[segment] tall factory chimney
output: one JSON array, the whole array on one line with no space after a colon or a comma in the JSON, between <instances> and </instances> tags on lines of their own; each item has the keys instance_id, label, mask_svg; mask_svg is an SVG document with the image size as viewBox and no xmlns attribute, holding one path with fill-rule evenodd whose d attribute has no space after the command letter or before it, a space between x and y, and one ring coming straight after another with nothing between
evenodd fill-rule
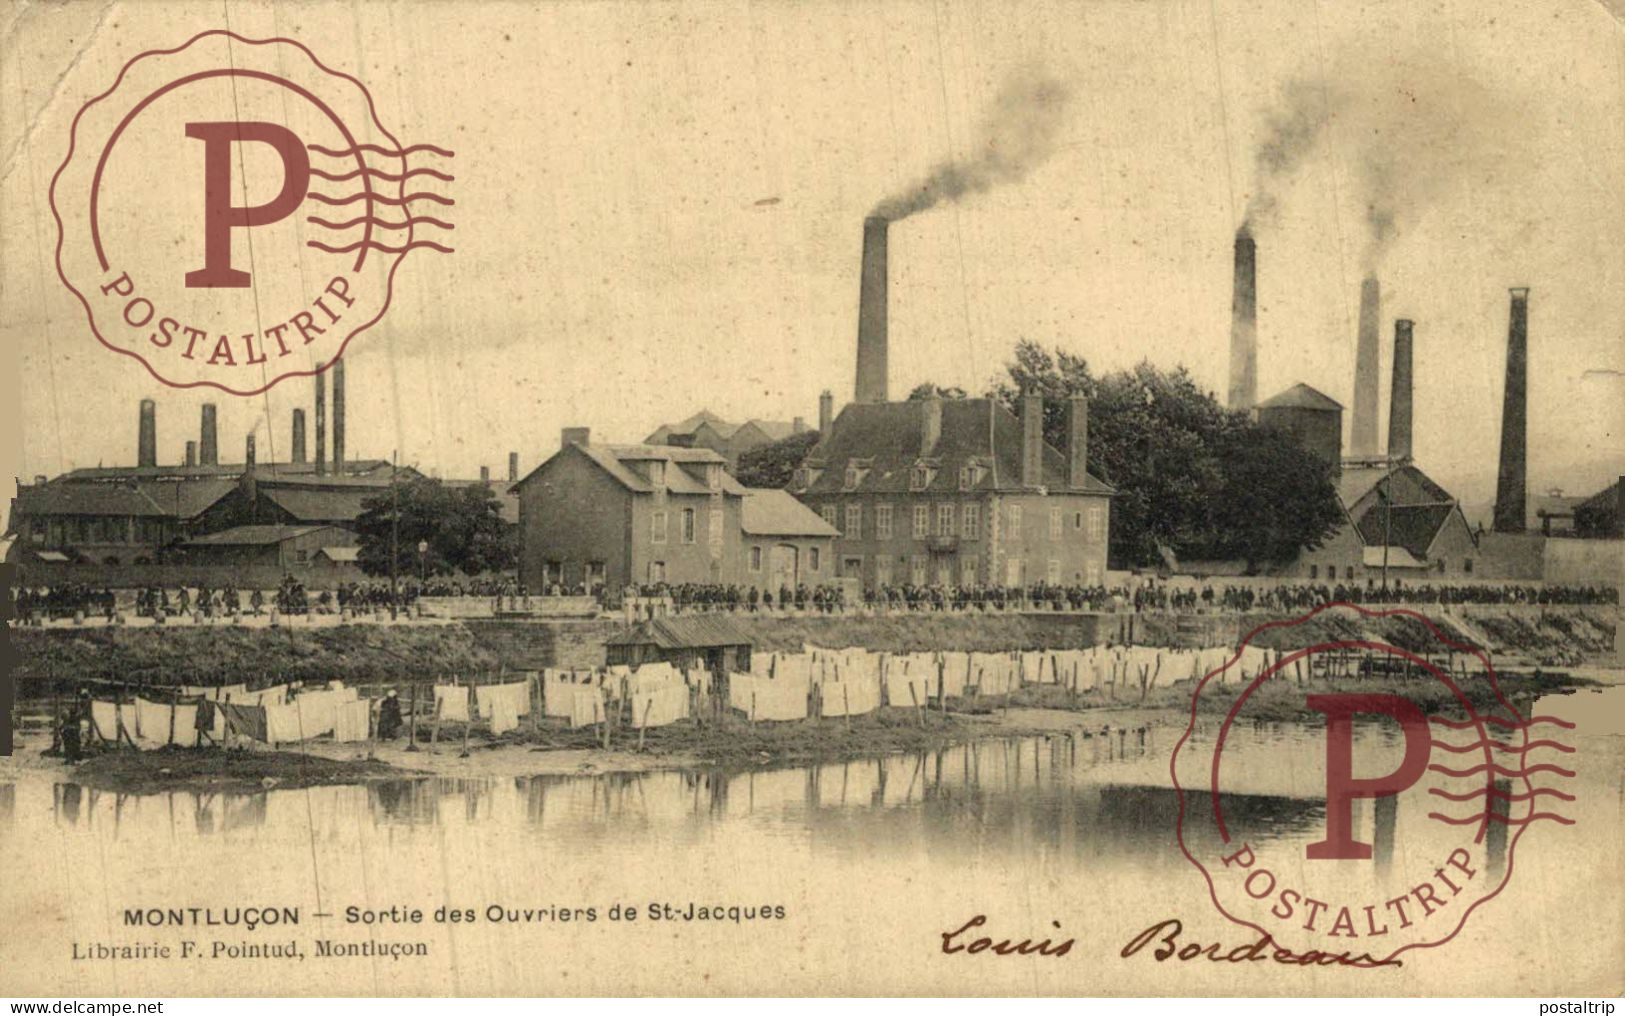
<instances>
[{"instance_id":1,"label":"tall factory chimney","mask_svg":"<svg viewBox=\"0 0 1625 1016\"><path fill-rule=\"evenodd\" d=\"M1380 286L1375 276L1367 276L1362 283L1357 338L1351 443L1352 454L1357 457L1370 457L1378 455L1377 433L1380 391Z\"/></svg>"},{"instance_id":2,"label":"tall factory chimney","mask_svg":"<svg viewBox=\"0 0 1625 1016\"><path fill-rule=\"evenodd\" d=\"M315 452L315 471L319 476L326 473L327 454L326 433L326 379L324 373L317 373L314 378L315 386L314 406Z\"/></svg>"},{"instance_id":3,"label":"tall factory chimney","mask_svg":"<svg viewBox=\"0 0 1625 1016\"><path fill-rule=\"evenodd\" d=\"M855 389L854 398L858 403L881 403L887 401L888 377L888 278L887 233L889 223L886 219L872 217L864 219Z\"/></svg>"},{"instance_id":4,"label":"tall factory chimney","mask_svg":"<svg viewBox=\"0 0 1625 1016\"><path fill-rule=\"evenodd\" d=\"M1066 408L1068 475L1068 486L1073 489L1081 489L1087 485L1088 422L1088 399L1081 395L1073 395L1067 400Z\"/></svg>"},{"instance_id":5,"label":"tall factory chimney","mask_svg":"<svg viewBox=\"0 0 1625 1016\"><path fill-rule=\"evenodd\" d=\"M833 419L833 393L826 388L819 397L819 432L822 437L828 437Z\"/></svg>"},{"instance_id":6,"label":"tall factory chimney","mask_svg":"<svg viewBox=\"0 0 1625 1016\"><path fill-rule=\"evenodd\" d=\"M138 447L137 466L142 467L153 467L157 466L155 413L156 405L154 399L141 399L139 406Z\"/></svg>"},{"instance_id":7,"label":"tall factory chimney","mask_svg":"<svg viewBox=\"0 0 1625 1016\"><path fill-rule=\"evenodd\" d=\"M245 439L245 455L244 459L245 469L253 469L256 463L256 439L254 433L248 433Z\"/></svg>"},{"instance_id":8,"label":"tall factory chimney","mask_svg":"<svg viewBox=\"0 0 1625 1016\"><path fill-rule=\"evenodd\" d=\"M1033 488L1043 485L1043 399L1040 393L1030 390L1022 394L1020 421L1022 429L1021 460L1021 482L1023 487Z\"/></svg>"},{"instance_id":9,"label":"tall factory chimney","mask_svg":"<svg viewBox=\"0 0 1625 1016\"><path fill-rule=\"evenodd\" d=\"M306 422L305 413L302 408L294 408L292 414L291 461L296 464L302 464L306 462Z\"/></svg>"},{"instance_id":10,"label":"tall factory chimney","mask_svg":"<svg viewBox=\"0 0 1625 1016\"><path fill-rule=\"evenodd\" d=\"M1249 410L1255 405L1257 384L1256 265L1256 242L1244 223L1236 235L1234 245L1234 267L1231 344L1230 349L1228 405L1231 410Z\"/></svg>"},{"instance_id":11,"label":"tall factory chimney","mask_svg":"<svg viewBox=\"0 0 1625 1016\"><path fill-rule=\"evenodd\" d=\"M1406 319L1396 319L1395 324L1387 446L1387 454L1390 462L1399 463L1410 460L1413 455L1413 321Z\"/></svg>"},{"instance_id":12,"label":"tall factory chimney","mask_svg":"<svg viewBox=\"0 0 1625 1016\"><path fill-rule=\"evenodd\" d=\"M199 445L199 457L201 466L218 466L217 421L217 411L215 403L206 403L202 406L201 417L201 431Z\"/></svg>"},{"instance_id":13,"label":"tall factory chimney","mask_svg":"<svg viewBox=\"0 0 1625 1016\"><path fill-rule=\"evenodd\" d=\"M333 366L333 421L332 462L334 474L343 475L345 460L345 370L343 362L339 360Z\"/></svg>"},{"instance_id":14,"label":"tall factory chimney","mask_svg":"<svg viewBox=\"0 0 1625 1016\"><path fill-rule=\"evenodd\" d=\"M519 478L519 453L516 451L510 451L508 457L508 479L510 483L517 482Z\"/></svg>"},{"instance_id":15,"label":"tall factory chimney","mask_svg":"<svg viewBox=\"0 0 1625 1016\"><path fill-rule=\"evenodd\" d=\"M1510 310L1497 491L1493 514L1493 528L1496 532L1517 533L1525 531L1526 517L1527 417L1527 338L1528 287L1510 288Z\"/></svg>"},{"instance_id":16,"label":"tall factory chimney","mask_svg":"<svg viewBox=\"0 0 1625 1016\"><path fill-rule=\"evenodd\" d=\"M197 442L194 440L189 440L185 442L184 465L191 468L197 464Z\"/></svg>"}]
</instances>

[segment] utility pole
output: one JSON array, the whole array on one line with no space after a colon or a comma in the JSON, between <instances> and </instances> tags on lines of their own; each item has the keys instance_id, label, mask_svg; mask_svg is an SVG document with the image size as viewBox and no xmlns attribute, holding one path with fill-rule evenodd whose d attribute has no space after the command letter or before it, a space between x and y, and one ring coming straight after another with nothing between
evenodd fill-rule
<instances>
[{"instance_id":1,"label":"utility pole","mask_svg":"<svg viewBox=\"0 0 1625 1016\"><path fill-rule=\"evenodd\" d=\"M1384 513L1384 540L1382 560L1382 590L1386 598L1388 587L1389 548L1391 540L1391 500L1386 490L1379 487L1379 496L1382 502Z\"/></svg>"},{"instance_id":2,"label":"utility pole","mask_svg":"<svg viewBox=\"0 0 1625 1016\"><path fill-rule=\"evenodd\" d=\"M399 597L396 572L400 571L401 511L400 483L398 483L397 472L401 454L397 452L390 452L390 621L397 619L398 610L397 601Z\"/></svg>"}]
</instances>

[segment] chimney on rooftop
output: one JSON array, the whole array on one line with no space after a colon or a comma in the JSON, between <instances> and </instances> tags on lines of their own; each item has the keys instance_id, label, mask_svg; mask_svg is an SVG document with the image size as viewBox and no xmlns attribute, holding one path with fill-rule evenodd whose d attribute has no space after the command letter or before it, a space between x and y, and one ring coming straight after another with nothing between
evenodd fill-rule
<instances>
[{"instance_id":1,"label":"chimney on rooftop","mask_svg":"<svg viewBox=\"0 0 1625 1016\"><path fill-rule=\"evenodd\" d=\"M199 444L199 452L200 464L206 466L218 466L217 421L217 411L215 403L206 403L202 405L201 418L201 432Z\"/></svg>"},{"instance_id":2,"label":"chimney on rooftop","mask_svg":"<svg viewBox=\"0 0 1625 1016\"><path fill-rule=\"evenodd\" d=\"M480 481L482 485L490 486L490 468L486 465L480 465Z\"/></svg>"},{"instance_id":3,"label":"chimney on rooftop","mask_svg":"<svg viewBox=\"0 0 1625 1016\"><path fill-rule=\"evenodd\" d=\"M327 470L326 417L326 379L324 373L318 373L314 376L315 388L314 404L315 450L315 472L319 475L325 474Z\"/></svg>"},{"instance_id":4,"label":"chimney on rooftop","mask_svg":"<svg viewBox=\"0 0 1625 1016\"><path fill-rule=\"evenodd\" d=\"M156 446L155 401L151 399L141 399L139 407L138 446L137 466L142 467L155 467L157 463Z\"/></svg>"},{"instance_id":5,"label":"chimney on rooftop","mask_svg":"<svg viewBox=\"0 0 1625 1016\"><path fill-rule=\"evenodd\" d=\"M943 407L940 395L933 391L930 395L918 401L920 421L920 455L924 457L932 454L940 439Z\"/></svg>"},{"instance_id":6,"label":"chimney on rooftop","mask_svg":"<svg viewBox=\"0 0 1625 1016\"><path fill-rule=\"evenodd\" d=\"M856 375L854 401L861 403L884 403L888 394L888 292L887 219L872 217L864 220L861 268Z\"/></svg>"},{"instance_id":7,"label":"chimney on rooftop","mask_svg":"<svg viewBox=\"0 0 1625 1016\"><path fill-rule=\"evenodd\" d=\"M1228 405L1231 410L1250 410L1256 403L1257 328L1256 323L1256 244L1247 226L1243 224L1235 236L1234 249L1232 324L1229 373Z\"/></svg>"},{"instance_id":8,"label":"chimney on rooftop","mask_svg":"<svg viewBox=\"0 0 1625 1016\"><path fill-rule=\"evenodd\" d=\"M296 464L302 464L306 462L306 424L305 413L302 408L294 408L292 412L292 426L291 461Z\"/></svg>"},{"instance_id":9,"label":"chimney on rooftop","mask_svg":"<svg viewBox=\"0 0 1625 1016\"><path fill-rule=\"evenodd\" d=\"M1362 282L1357 338L1351 443L1352 451L1357 458L1377 456L1377 424L1380 389L1380 286L1375 276L1368 276Z\"/></svg>"},{"instance_id":10,"label":"chimney on rooftop","mask_svg":"<svg viewBox=\"0 0 1625 1016\"><path fill-rule=\"evenodd\" d=\"M1527 335L1528 287L1510 289L1510 309L1497 492L1493 513L1493 528L1496 532L1519 533L1526 529L1527 410Z\"/></svg>"},{"instance_id":11,"label":"chimney on rooftop","mask_svg":"<svg viewBox=\"0 0 1625 1016\"><path fill-rule=\"evenodd\" d=\"M590 427L566 427L561 430L561 447L568 447L572 445L589 446L590 442Z\"/></svg>"},{"instance_id":12,"label":"chimney on rooftop","mask_svg":"<svg viewBox=\"0 0 1625 1016\"><path fill-rule=\"evenodd\" d=\"M244 461L246 469L251 469L255 466L256 460L256 439L253 433L246 434L245 445L245 456Z\"/></svg>"},{"instance_id":13,"label":"chimney on rooftop","mask_svg":"<svg viewBox=\"0 0 1625 1016\"><path fill-rule=\"evenodd\" d=\"M516 451L510 451L508 458L508 479L510 483L515 482L519 479L519 453Z\"/></svg>"},{"instance_id":14,"label":"chimney on rooftop","mask_svg":"<svg viewBox=\"0 0 1625 1016\"><path fill-rule=\"evenodd\" d=\"M336 361L333 367L333 432L332 455L333 470L335 474L342 475L345 461L345 371L343 361Z\"/></svg>"},{"instance_id":15,"label":"chimney on rooftop","mask_svg":"<svg viewBox=\"0 0 1625 1016\"><path fill-rule=\"evenodd\" d=\"M1034 488L1043 484L1043 398L1039 392L1029 390L1021 396L1021 422L1022 433L1021 456L1021 482L1023 487Z\"/></svg>"},{"instance_id":16,"label":"chimney on rooftop","mask_svg":"<svg viewBox=\"0 0 1625 1016\"><path fill-rule=\"evenodd\" d=\"M197 442L194 440L187 440L185 444L184 464L188 467L196 466L197 462Z\"/></svg>"},{"instance_id":17,"label":"chimney on rooftop","mask_svg":"<svg viewBox=\"0 0 1625 1016\"><path fill-rule=\"evenodd\" d=\"M1409 461L1413 454L1413 321L1406 319L1397 319L1395 325L1387 450L1389 460L1396 462Z\"/></svg>"},{"instance_id":18,"label":"chimney on rooftop","mask_svg":"<svg viewBox=\"0 0 1625 1016\"><path fill-rule=\"evenodd\" d=\"M807 428L806 422L804 416L794 416L792 423L792 434L798 435L806 432Z\"/></svg>"},{"instance_id":19,"label":"chimney on rooftop","mask_svg":"<svg viewBox=\"0 0 1625 1016\"><path fill-rule=\"evenodd\" d=\"M1071 489L1081 489L1087 485L1088 429L1088 399L1081 395L1072 395L1066 403L1067 427L1068 484Z\"/></svg>"},{"instance_id":20,"label":"chimney on rooftop","mask_svg":"<svg viewBox=\"0 0 1625 1016\"><path fill-rule=\"evenodd\" d=\"M828 436L833 418L833 393L826 388L819 397L819 431L822 438Z\"/></svg>"}]
</instances>

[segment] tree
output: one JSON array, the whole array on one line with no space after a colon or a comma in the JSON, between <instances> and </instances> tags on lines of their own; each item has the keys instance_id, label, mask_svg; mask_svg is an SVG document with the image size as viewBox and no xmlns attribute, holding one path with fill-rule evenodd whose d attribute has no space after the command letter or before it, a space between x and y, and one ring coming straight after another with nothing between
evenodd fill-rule
<instances>
[{"instance_id":1,"label":"tree","mask_svg":"<svg viewBox=\"0 0 1625 1016\"><path fill-rule=\"evenodd\" d=\"M955 386L942 387L930 382L925 382L916 386L909 394L907 398L910 401L919 401L934 395L943 399L952 400L960 400L968 397L965 389Z\"/></svg>"},{"instance_id":2,"label":"tree","mask_svg":"<svg viewBox=\"0 0 1625 1016\"><path fill-rule=\"evenodd\" d=\"M1112 504L1109 553L1115 567L1159 564L1163 547L1190 558L1243 557L1250 567L1288 560L1301 549L1317 547L1343 519L1329 467L1286 435L1255 423L1244 413L1230 412L1201 390L1183 367L1165 371L1143 361L1132 369L1095 377L1084 358L1022 340L1006 368L1008 379L995 383L988 394L1019 414L1020 393L1031 390L1044 395L1044 439L1059 448L1066 444L1064 399L1077 393L1089 398L1089 468L1119 491Z\"/></svg>"},{"instance_id":3,"label":"tree","mask_svg":"<svg viewBox=\"0 0 1625 1016\"><path fill-rule=\"evenodd\" d=\"M387 491L365 500L356 525L360 538L359 563L365 573L376 576L389 576L393 518L398 504L399 518L396 565L397 573L404 577L417 576L421 570L434 575L462 572L469 575L510 570L516 562L516 551L493 490L484 483L452 488L435 479L419 476L399 481L393 496ZM418 543L427 543L427 550L420 560Z\"/></svg>"},{"instance_id":4,"label":"tree","mask_svg":"<svg viewBox=\"0 0 1625 1016\"><path fill-rule=\"evenodd\" d=\"M808 430L772 443L758 446L740 454L735 476L743 486L759 488L783 488L789 485L796 468L820 439L819 432Z\"/></svg>"}]
</instances>

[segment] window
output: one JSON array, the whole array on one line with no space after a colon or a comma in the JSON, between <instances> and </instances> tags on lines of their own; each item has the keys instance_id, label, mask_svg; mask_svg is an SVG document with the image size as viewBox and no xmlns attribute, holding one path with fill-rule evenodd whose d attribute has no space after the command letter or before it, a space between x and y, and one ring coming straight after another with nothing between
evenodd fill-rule
<instances>
[{"instance_id":1,"label":"window","mask_svg":"<svg viewBox=\"0 0 1625 1016\"><path fill-rule=\"evenodd\" d=\"M939 504L937 508L937 531L939 536L952 536L954 532L954 506L950 504Z\"/></svg>"},{"instance_id":2,"label":"window","mask_svg":"<svg viewBox=\"0 0 1625 1016\"><path fill-rule=\"evenodd\" d=\"M294 554L295 563L300 564L307 564L309 559L309 554L307 549L297 549Z\"/></svg>"},{"instance_id":3,"label":"window","mask_svg":"<svg viewBox=\"0 0 1625 1016\"><path fill-rule=\"evenodd\" d=\"M976 560L972 555L961 558L961 565L960 586L965 587L970 587L977 584L977 565Z\"/></svg>"},{"instance_id":4,"label":"window","mask_svg":"<svg viewBox=\"0 0 1625 1016\"><path fill-rule=\"evenodd\" d=\"M695 511L691 508L684 508L681 514L681 542L685 544L692 544L696 541Z\"/></svg>"},{"instance_id":5,"label":"window","mask_svg":"<svg viewBox=\"0 0 1625 1016\"><path fill-rule=\"evenodd\" d=\"M928 558L923 555L915 555L911 560L911 583L916 586L922 586L927 584L928 568Z\"/></svg>"},{"instance_id":6,"label":"window","mask_svg":"<svg viewBox=\"0 0 1625 1016\"><path fill-rule=\"evenodd\" d=\"M889 540L893 537L892 518L892 507L888 504L880 504L875 506L875 535L878 540Z\"/></svg>"},{"instance_id":7,"label":"window","mask_svg":"<svg viewBox=\"0 0 1625 1016\"><path fill-rule=\"evenodd\" d=\"M821 553L819 548L810 548L809 555L809 569L813 572L817 572L821 570Z\"/></svg>"},{"instance_id":8,"label":"window","mask_svg":"<svg viewBox=\"0 0 1625 1016\"><path fill-rule=\"evenodd\" d=\"M1471 574L1473 571L1473 560L1470 558L1464 558L1463 560L1462 569L1464 573Z\"/></svg>"},{"instance_id":9,"label":"window","mask_svg":"<svg viewBox=\"0 0 1625 1016\"><path fill-rule=\"evenodd\" d=\"M850 539L862 539L862 506L853 504L845 507L845 528L844 535Z\"/></svg>"},{"instance_id":10,"label":"window","mask_svg":"<svg viewBox=\"0 0 1625 1016\"><path fill-rule=\"evenodd\" d=\"M850 556L842 559L840 569L840 577L861 578L863 561L862 556Z\"/></svg>"},{"instance_id":11,"label":"window","mask_svg":"<svg viewBox=\"0 0 1625 1016\"><path fill-rule=\"evenodd\" d=\"M651 515L651 534L650 539L652 544L665 544L667 535L667 513L663 511L653 511Z\"/></svg>"},{"instance_id":12,"label":"window","mask_svg":"<svg viewBox=\"0 0 1625 1016\"><path fill-rule=\"evenodd\" d=\"M961 507L961 526L962 536L967 540L974 540L979 538L980 534L979 504L966 504Z\"/></svg>"},{"instance_id":13,"label":"window","mask_svg":"<svg viewBox=\"0 0 1625 1016\"><path fill-rule=\"evenodd\" d=\"M1015 504L1008 507L1007 519L1008 525L1008 536L1012 539L1019 539L1022 525L1023 510L1021 505Z\"/></svg>"},{"instance_id":14,"label":"window","mask_svg":"<svg viewBox=\"0 0 1625 1016\"><path fill-rule=\"evenodd\" d=\"M1084 516L1082 512L1076 512L1074 518L1074 530L1082 530Z\"/></svg>"},{"instance_id":15,"label":"window","mask_svg":"<svg viewBox=\"0 0 1625 1016\"><path fill-rule=\"evenodd\" d=\"M820 510L820 515L824 522L834 528L839 529L837 512L835 506L831 505L825 505Z\"/></svg>"},{"instance_id":16,"label":"window","mask_svg":"<svg viewBox=\"0 0 1625 1016\"><path fill-rule=\"evenodd\" d=\"M1103 541L1106 537L1106 511L1102 505L1094 505L1089 508L1088 515L1088 538L1095 541Z\"/></svg>"},{"instance_id":17,"label":"window","mask_svg":"<svg viewBox=\"0 0 1625 1016\"><path fill-rule=\"evenodd\" d=\"M881 587L889 586L892 582L892 563L889 555L882 555L876 558L875 585Z\"/></svg>"},{"instance_id":18,"label":"window","mask_svg":"<svg viewBox=\"0 0 1625 1016\"><path fill-rule=\"evenodd\" d=\"M752 546L750 549L749 562L749 568L751 572L758 573L762 571L763 552L761 546Z\"/></svg>"},{"instance_id":19,"label":"window","mask_svg":"<svg viewBox=\"0 0 1625 1016\"><path fill-rule=\"evenodd\" d=\"M850 465L845 469L844 480L844 489L851 490L857 487L861 479L861 471L855 466Z\"/></svg>"},{"instance_id":20,"label":"window","mask_svg":"<svg viewBox=\"0 0 1625 1016\"><path fill-rule=\"evenodd\" d=\"M1353 566L1345 566L1345 578L1349 580L1354 580L1354 570Z\"/></svg>"},{"instance_id":21,"label":"window","mask_svg":"<svg viewBox=\"0 0 1625 1016\"><path fill-rule=\"evenodd\" d=\"M1062 537L1063 519L1062 510L1058 507L1051 507L1049 514L1049 538L1052 540L1058 540Z\"/></svg>"},{"instance_id":22,"label":"window","mask_svg":"<svg viewBox=\"0 0 1625 1016\"><path fill-rule=\"evenodd\" d=\"M1309 576L1312 580L1318 578L1318 566L1312 563L1309 567Z\"/></svg>"},{"instance_id":23,"label":"window","mask_svg":"<svg viewBox=\"0 0 1625 1016\"><path fill-rule=\"evenodd\" d=\"M706 474L708 488L713 491L720 491L722 488L723 469L721 465L713 463L707 466Z\"/></svg>"},{"instance_id":24,"label":"window","mask_svg":"<svg viewBox=\"0 0 1625 1016\"><path fill-rule=\"evenodd\" d=\"M927 539L930 532L930 517L929 506L922 504L914 505L912 533L914 539L919 540Z\"/></svg>"},{"instance_id":25,"label":"window","mask_svg":"<svg viewBox=\"0 0 1625 1016\"><path fill-rule=\"evenodd\" d=\"M1060 561L1056 559L1048 559L1046 566L1046 581L1050 584L1054 585L1059 583L1061 575L1061 568Z\"/></svg>"},{"instance_id":26,"label":"window","mask_svg":"<svg viewBox=\"0 0 1625 1016\"><path fill-rule=\"evenodd\" d=\"M1099 563L1095 561L1091 561L1085 564L1085 580L1088 585L1095 586L1100 585L1101 581L1101 571Z\"/></svg>"},{"instance_id":27,"label":"window","mask_svg":"<svg viewBox=\"0 0 1625 1016\"><path fill-rule=\"evenodd\" d=\"M648 581L652 583L660 583L665 581L665 566L663 561L651 561L648 566Z\"/></svg>"},{"instance_id":28,"label":"window","mask_svg":"<svg viewBox=\"0 0 1625 1016\"><path fill-rule=\"evenodd\" d=\"M962 490L968 490L973 486L972 473L971 467L967 466L961 468L959 472L959 488Z\"/></svg>"},{"instance_id":29,"label":"window","mask_svg":"<svg viewBox=\"0 0 1625 1016\"><path fill-rule=\"evenodd\" d=\"M932 477L931 470L925 466L916 466L911 469L910 478L910 489L916 491L923 490L930 484Z\"/></svg>"},{"instance_id":30,"label":"window","mask_svg":"<svg viewBox=\"0 0 1625 1016\"><path fill-rule=\"evenodd\" d=\"M1437 564L1437 571L1441 574L1446 573L1446 562L1442 557Z\"/></svg>"}]
</instances>

